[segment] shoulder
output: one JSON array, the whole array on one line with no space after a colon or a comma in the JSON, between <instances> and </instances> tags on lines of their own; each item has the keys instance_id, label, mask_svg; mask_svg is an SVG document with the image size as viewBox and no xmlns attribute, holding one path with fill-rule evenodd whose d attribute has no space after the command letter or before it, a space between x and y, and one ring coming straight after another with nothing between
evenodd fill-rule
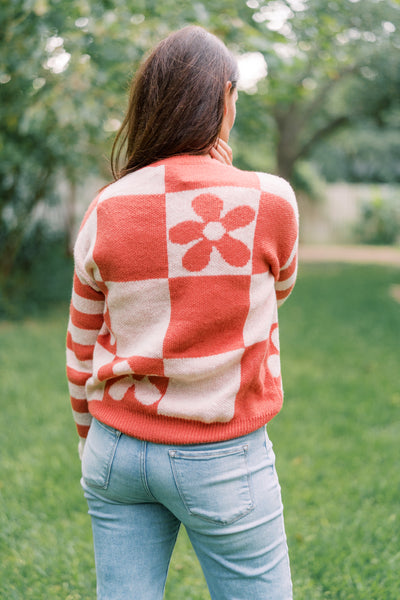
<instances>
[{"instance_id":1,"label":"shoulder","mask_svg":"<svg viewBox=\"0 0 400 600\"><path fill-rule=\"evenodd\" d=\"M295 193L292 187L288 181L281 177L276 175L262 172L255 172L260 182L260 188L264 195L278 197L290 205L295 214L298 220L298 208Z\"/></svg>"},{"instance_id":2,"label":"shoulder","mask_svg":"<svg viewBox=\"0 0 400 600\"><path fill-rule=\"evenodd\" d=\"M240 181L250 181L262 191L282 198L291 203L295 202L295 194L289 182L283 178L277 175L265 172L245 170L240 169L232 165L222 165L221 163L214 165L222 171L225 170L230 173L233 179L240 183Z\"/></svg>"},{"instance_id":3,"label":"shoulder","mask_svg":"<svg viewBox=\"0 0 400 600\"><path fill-rule=\"evenodd\" d=\"M246 171L233 166L221 165L222 169L226 169L232 179L238 185L242 184L246 187L255 187L263 193L264 199L273 198L278 198L287 202L293 209L297 215L298 211L295 193L289 182L283 178L277 175L269 173L256 171Z\"/></svg>"},{"instance_id":4,"label":"shoulder","mask_svg":"<svg viewBox=\"0 0 400 600\"><path fill-rule=\"evenodd\" d=\"M108 199L121 196L138 195L160 193L164 190L164 172L161 165L151 165L128 174L105 187L100 193L96 201L100 203Z\"/></svg>"},{"instance_id":5,"label":"shoulder","mask_svg":"<svg viewBox=\"0 0 400 600\"><path fill-rule=\"evenodd\" d=\"M262 191L264 191L280 197L290 202L295 199L295 195L293 189L288 181L277 175L272 174L263 172L255 172L259 180Z\"/></svg>"}]
</instances>

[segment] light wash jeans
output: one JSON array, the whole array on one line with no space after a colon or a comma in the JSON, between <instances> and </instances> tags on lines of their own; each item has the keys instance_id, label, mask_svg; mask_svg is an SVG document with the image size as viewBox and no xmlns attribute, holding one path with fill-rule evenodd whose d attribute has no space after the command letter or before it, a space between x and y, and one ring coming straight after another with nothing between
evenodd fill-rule
<instances>
[{"instance_id":1,"label":"light wash jeans","mask_svg":"<svg viewBox=\"0 0 400 600\"><path fill-rule=\"evenodd\" d=\"M292 590L288 553L283 521L280 488L274 465L275 457L265 427L242 437L223 442L180 446L154 444L129 437L110 427L93 420L85 446L82 463L82 484L92 520L97 578L97 600L162 600L169 563L180 525L184 524L201 565L213 600L291 600Z\"/></svg>"}]
</instances>

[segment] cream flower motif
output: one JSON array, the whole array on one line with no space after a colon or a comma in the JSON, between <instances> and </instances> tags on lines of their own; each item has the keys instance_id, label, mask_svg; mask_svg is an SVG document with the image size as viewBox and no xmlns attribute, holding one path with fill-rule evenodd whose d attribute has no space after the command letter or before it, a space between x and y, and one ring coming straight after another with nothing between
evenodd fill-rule
<instances>
[{"instance_id":1,"label":"cream flower motif","mask_svg":"<svg viewBox=\"0 0 400 600\"><path fill-rule=\"evenodd\" d=\"M255 219L255 210L249 206L244 205L233 208L223 217L220 216L223 209L223 200L214 194L201 194L192 200L192 209L203 221L186 221L179 223L170 229L169 238L172 243L184 245L194 241L198 240L183 256L182 263L184 268L192 272L201 271L208 265L213 247L215 247L226 262L234 267L244 267L248 262L251 255L250 249L241 241L230 236L229 232L248 225Z\"/></svg>"},{"instance_id":2,"label":"cream flower motif","mask_svg":"<svg viewBox=\"0 0 400 600\"><path fill-rule=\"evenodd\" d=\"M125 396L128 390L134 386L135 391L134 391L136 399L142 404L148 406L154 404L160 400L162 396L162 394L156 385L150 381L149 376L127 376L110 385L108 392L112 399L116 401L121 401Z\"/></svg>"},{"instance_id":3,"label":"cream flower motif","mask_svg":"<svg viewBox=\"0 0 400 600\"><path fill-rule=\"evenodd\" d=\"M278 324L276 323L271 327L270 340L270 349L271 353L268 358L267 361L268 368L273 378L278 378L281 374L281 368L279 352L279 333Z\"/></svg>"}]
</instances>

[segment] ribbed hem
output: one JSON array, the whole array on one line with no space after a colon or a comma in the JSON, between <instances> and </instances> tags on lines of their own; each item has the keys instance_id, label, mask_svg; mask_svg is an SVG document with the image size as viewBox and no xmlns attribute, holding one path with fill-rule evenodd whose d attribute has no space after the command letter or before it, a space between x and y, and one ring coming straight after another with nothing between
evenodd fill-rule
<instances>
[{"instance_id":1,"label":"ribbed hem","mask_svg":"<svg viewBox=\"0 0 400 600\"><path fill-rule=\"evenodd\" d=\"M99 421L114 428L131 437L150 442L162 444L177 444L181 445L214 442L228 440L246 435L266 425L280 410L282 404L271 406L271 412L264 413L250 419L233 419L227 423L206 423L198 421L174 418L151 414L135 413L119 409L115 411L101 402L93 400L89 404L90 413Z\"/></svg>"}]
</instances>

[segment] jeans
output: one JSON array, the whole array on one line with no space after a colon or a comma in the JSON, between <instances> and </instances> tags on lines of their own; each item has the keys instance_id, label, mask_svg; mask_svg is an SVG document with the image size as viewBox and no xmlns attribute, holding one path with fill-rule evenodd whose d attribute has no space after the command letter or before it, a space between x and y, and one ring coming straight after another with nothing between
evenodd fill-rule
<instances>
[{"instance_id":1,"label":"jeans","mask_svg":"<svg viewBox=\"0 0 400 600\"><path fill-rule=\"evenodd\" d=\"M292 590L288 553L284 528L280 488L274 465L275 457L265 427L243 437L221 442L180 446L156 444L135 439L93 419L83 454L82 465L82 483L92 521L97 579L97 600L162 600L168 569L180 525L184 525L201 565L212 600L291 600Z\"/></svg>"}]
</instances>

